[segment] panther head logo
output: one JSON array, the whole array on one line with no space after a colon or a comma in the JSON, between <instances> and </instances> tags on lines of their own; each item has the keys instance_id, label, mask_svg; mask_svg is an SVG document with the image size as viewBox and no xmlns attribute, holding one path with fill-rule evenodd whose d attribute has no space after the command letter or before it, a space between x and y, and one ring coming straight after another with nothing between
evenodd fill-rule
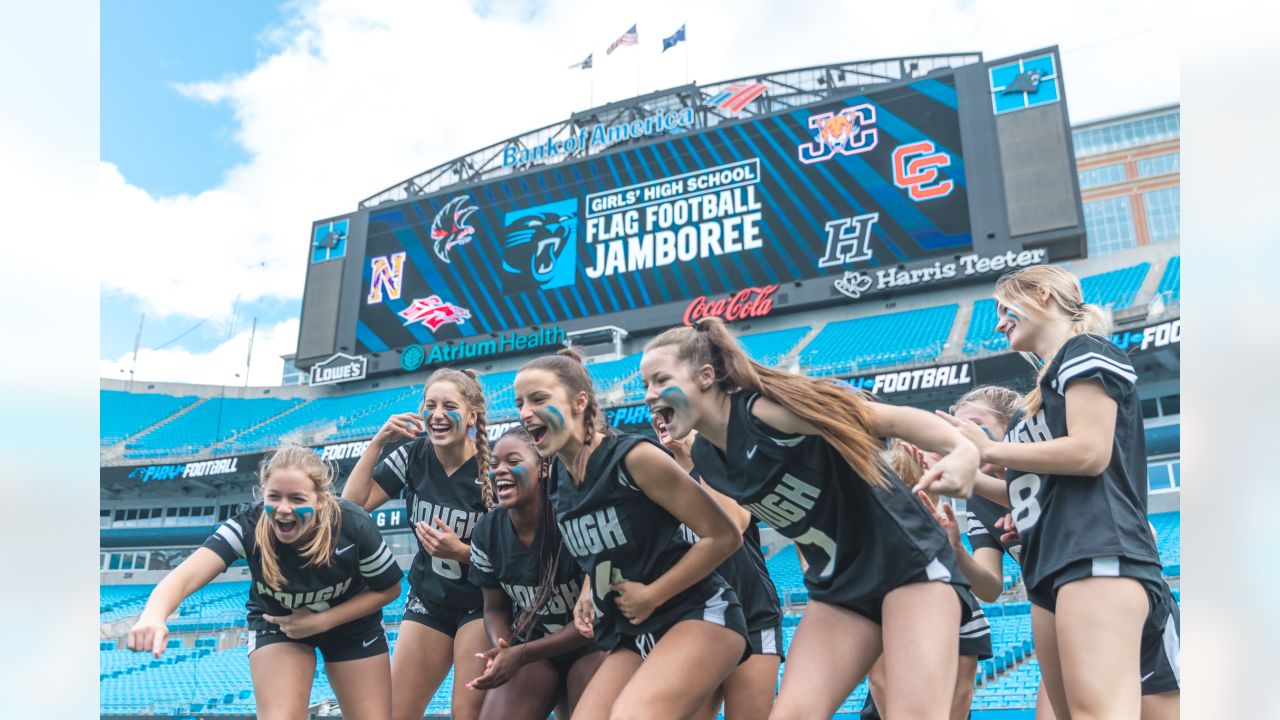
<instances>
[{"instance_id":1,"label":"panther head logo","mask_svg":"<svg viewBox=\"0 0 1280 720\"><path fill-rule=\"evenodd\" d=\"M576 200L568 200L508 213L506 219L503 270L509 274L529 278L542 290L573 285L576 256L577 206ZM503 286L510 290L518 290L521 283L518 277L509 279Z\"/></svg>"},{"instance_id":2,"label":"panther head logo","mask_svg":"<svg viewBox=\"0 0 1280 720\"><path fill-rule=\"evenodd\" d=\"M432 222L431 231L434 254L445 263L451 263L449 255L453 247L470 243L476 230L469 224L469 217L479 209L466 194L450 199L439 211Z\"/></svg>"}]
</instances>

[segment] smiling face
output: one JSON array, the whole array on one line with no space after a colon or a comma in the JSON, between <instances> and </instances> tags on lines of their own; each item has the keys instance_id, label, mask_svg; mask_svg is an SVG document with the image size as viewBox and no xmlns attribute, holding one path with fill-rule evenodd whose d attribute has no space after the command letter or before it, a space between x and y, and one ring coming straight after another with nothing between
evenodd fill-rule
<instances>
[{"instance_id":1,"label":"smiling face","mask_svg":"<svg viewBox=\"0 0 1280 720\"><path fill-rule=\"evenodd\" d=\"M315 519L315 510L320 499L313 480L299 468L293 467L276 468L271 472L262 488L264 508L271 522L271 528L279 542L289 544L295 543L309 531Z\"/></svg>"},{"instance_id":2,"label":"smiling face","mask_svg":"<svg viewBox=\"0 0 1280 720\"><path fill-rule=\"evenodd\" d=\"M461 389L452 382L442 380L433 383L425 389L421 412L425 419L427 432L430 442L437 447L448 446L467 441L469 430L476 423L476 413L470 408Z\"/></svg>"},{"instance_id":3,"label":"smiling face","mask_svg":"<svg viewBox=\"0 0 1280 720\"><path fill-rule=\"evenodd\" d=\"M1001 303L997 298L997 314L998 320L995 330L1000 333L1005 335L1008 340L1011 349L1024 352L1034 352L1035 342L1042 328L1043 323L1035 318L1043 315L1043 311L1034 315L1021 306Z\"/></svg>"},{"instance_id":4,"label":"smiling face","mask_svg":"<svg viewBox=\"0 0 1280 720\"><path fill-rule=\"evenodd\" d=\"M527 506L540 500L542 459L526 439L517 434L508 434L499 439L494 448L493 457L493 467L490 473L490 479L494 483L495 493L499 506L508 509L519 506Z\"/></svg>"},{"instance_id":5,"label":"smiling face","mask_svg":"<svg viewBox=\"0 0 1280 720\"><path fill-rule=\"evenodd\" d=\"M561 450L572 438L582 438L582 415L587 403L586 393L577 393L572 396L556 374L540 367L520 370L514 381L515 402L519 412L519 419L532 439L534 448L541 457L551 457Z\"/></svg>"},{"instance_id":6,"label":"smiling face","mask_svg":"<svg viewBox=\"0 0 1280 720\"><path fill-rule=\"evenodd\" d=\"M700 388L704 385L709 385L710 366L703 366L696 377L687 363L680 361L675 346L662 346L645 351L640 364L641 378L646 390L645 401L653 415L654 426L660 438L665 434L678 440L686 437L702 419L701 407L706 399L706 393Z\"/></svg>"}]
</instances>

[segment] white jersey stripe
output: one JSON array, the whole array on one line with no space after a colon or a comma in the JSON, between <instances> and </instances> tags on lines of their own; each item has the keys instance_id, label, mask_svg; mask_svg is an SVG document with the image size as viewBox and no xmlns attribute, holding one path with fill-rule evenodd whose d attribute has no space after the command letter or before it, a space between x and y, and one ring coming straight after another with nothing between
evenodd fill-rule
<instances>
[{"instance_id":1,"label":"white jersey stripe","mask_svg":"<svg viewBox=\"0 0 1280 720\"><path fill-rule=\"evenodd\" d=\"M1106 355L1094 352L1090 352L1075 357L1062 363L1058 370L1059 374L1075 366L1092 358L1103 360L1112 364L1118 369L1132 372L1134 369L1131 364L1120 361Z\"/></svg>"},{"instance_id":2,"label":"white jersey stripe","mask_svg":"<svg viewBox=\"0 0 1280 720\"><path fill-rule=\"evenodd\" d=\"M1180 688L1181 684L1180 667L1180 639L1173 614L1171 613L1166 619L1163 635L1163 646L1166 657L1175 678Z\"/></svg>"},{"instance_id":3,"label":"white jersey stripe","mask_svg":"<svg viewBox=\"0 0 1280 720\"><path fill-rule=\"evenodd\" d=\"M228 521L217 529L215 534L224 540L236 553L239 557L244 558L245 554L243 543L239 535L230 526L234 521Z\"/></svg>"},{"instance_id":4,"label":"white jersey stripe","mask_svg":"<svg viewBox=\"0 0 1280 720\"><path fill-rule=\"evenodd\" d=\"M361 573L366 572L369 568L384 565L386 561L393 558L391 551L384 543L381 550L373 560L366 562L361 562L360 567Z\"/></svg>"},{"instance_id":5,"label":"white jersey stripe","mask_svg":"<svg viewBox=\"0 0 1280 720\"><path fill-rule=\"evenodd\" d=\"M1098 356L1086 362L1077 364L1069 368L1062 368L1051 385L1055 391L1061 392L1071 380L1083 374L1096 370L1107 371L1132 383L1136 382L1137 376L1131 366L1122 366L1107 358Z\"/></svg>"},{"instance_id":6,"label":"white jersey stripe","mask_svg":"<svg viewBox=\"0 0 1280 720\"><path fill-rule=\"evenodd\" d=\"M360 564L368 564L380 558L385 552L389 552L389 548L384 541L369 555L360 559Z\"/></svg>"},{"instance_id":7,"label":"white jersey stripe","mask_svg":"<svg viewBox=\"0 0 1280 720\"><path fill-rule=\"evenodd\" d=\"M388 569L394 564L394 557L387 557L386 561L373 570L367 570L362 567L361 570L361 574L365 577L376 577L380 575Z\"/></svg>"},{"instance_id":8,"label":"white jersey stripe","mask_svg":"<svg viewBox=\"0 0 1280 720\"><path fill-rule=\"evenodd\" d=\"M933 581L937 580L946 581L950 581L951 575L948 569L941 563L939 559L935 557L926 568L926 573L928 580Z\"/></svg>"},{"instance_id":9,"label":"white jersey stripe","mask_svg":"<svg viewBox=\"0 0 1280 720\"><path fill-rule=\"evenodd\" d=\"M722 626L726 626L725 613L729 605L728 601L724 597L724 590L722 587L715 595L708 599L704 606L703 620Z\"/></svg>"}]
</instances>

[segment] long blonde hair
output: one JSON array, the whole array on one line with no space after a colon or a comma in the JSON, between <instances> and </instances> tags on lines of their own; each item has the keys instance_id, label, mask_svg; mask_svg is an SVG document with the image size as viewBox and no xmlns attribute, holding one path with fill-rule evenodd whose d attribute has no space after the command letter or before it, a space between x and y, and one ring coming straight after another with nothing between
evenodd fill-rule
<instances>
[{"instance_id":1,"label":"long blonde hair","mask_svg":"<svg viewBox=\"0 0 1280 720\"><path fill-rule=\"evenodd\" d=\"M426 393L431 386L438 382L444 381L454 384L462 394L471 410L476 413L476 423L472 440L477 461L477 477L481 479L483 500L486 510L493 507L495 500L492 487L484 481L492 464L490 447L486 429L486 399L476 371L469 369L459 370L451 368L439 368L430 375L423 387L424 403Z\"/></svg>"},{"instance_id":2,"label":"long blonde hair","mask_svg":"<svg viewBox=\"0 0 1280 720\"><path fill-rule=\"evenodd\" d=\"M290 445L281 448L263 460L259 469L260 491L264 491L271 473L288 468L299 470L312 481L318 498L313 525L308 531L309 536L298 547L299 554L306 559L305 566L331 565L335 543L341 529L341 512L333 493L334 467L322 461L316 452L306 447ZM266 584L275 590L280 590L285 581L279 565L275 536L271 529L271 518L264 510L255 526L255 538L262 574Z\"/></svg>"},{"instance_id":3,"label":"long blonde hair","mask_svg":"<svg viewBox=\"0 0 1280 720\"><path fill-rule=\"evenodd\" d=\"M1040 265L1023 268L1007 273L997 281L993 294L998 303L1006 307L1015 306L1030 314L1039 316L1042 320L1054 314L1069 318L1071 335L1092 334L1107 335L1112 327L1109 311L1097 305L1085 303L1080 282L1075 275L1057 266ZM1037 384L1023 399L1023 408L1027 414L1035 414L1043 404L1039 384L1047 371L1050 358L1041 358L1042 363L1037 378ZM1048 303L1042 307L1039 297L1040 290L1048 290Z\"/></svg>"},{"instance_id":4,"label":"long blonde hair","mask_svg":"<svg viewBox=\"0 0 1280 720\"><path fill-rule=\"evenodd\" d=\"M717 385L725 393L741 390L756 392L783 407L816 427L823 438L832 445L869 485L882 488L890 486L879 457L884 447L871 430L870 408L865 398L829 381L791 374L756 363L745 352L720 318L710 317L698 321L694 327L679 326L667 330L648 343L646 351L664 347L674 347L678 358L694 369L709 364L714 370Z\"/></svg>"}]
</instances>

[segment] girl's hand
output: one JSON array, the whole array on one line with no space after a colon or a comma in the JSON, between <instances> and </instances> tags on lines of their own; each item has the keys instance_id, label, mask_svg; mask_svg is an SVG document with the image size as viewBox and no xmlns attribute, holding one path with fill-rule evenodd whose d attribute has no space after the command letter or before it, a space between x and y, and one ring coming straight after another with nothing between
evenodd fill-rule
<instances>
[{"instance_id":1,"label":"girl's hand","mask_svg":"<svg viewBox=\"0 0 1280 720\"><path fill-rule=\"evenodd\" d=\"M973 444L961 438L955 448L929 467L912 490L917 493L924 491L956 497L968 497L972 495L980 458L980 454ZM972 423L965 423L973 427Z\"/></svg>"},{"instance_id":2,"label":"girl's hand","mask_svg":"<svg viewBox=\"0 0 1280 720\"><path fill-rule=\"evenodd\" d=\"M270 622L279 625L282 632L291 639L302 639L323 632L331 628L325 613L316 613L304 607L294 609L292 614L280 616L263 614L262 618Z\"/></svg>"},{"instance_id":3,"label":"girl's hand","mask_svg":"<svg viewBox=\"0 0 1280 720\"><path fill-rule=\"evenodd\" d=\"M634 625L638 625L650 617L658 605L657 598L653 597L648 584L631 581L624 581L611 584L611 589L619 594L614 600L622 614L626 618Z\"/></svg>"},{"instance_id":4,"label":"girl's hand","mask_svg":"<svg viewBox=\"0 0 1280 720\"><path fill-rule=\"evenodd\" d=\"M594 638L594 629L595 609L591 594L590 581L584 581L582 590L574 607L573 614L574 626L581 635L588 638Z\"/></svg>"},{"instance_id":5,"label":"girl's hand","mask_svg":"<svg viewBox=\"0 0 1280 720\"><path fill-rule=\"evenodd\" d=\"M989 435L987 430L973 422L960 420L942 410L938 410L934 413L945 420L960 431L981 453L985 454L988 448L995 440Z\"/></svg>"},{"instance_id":6,"label":"girl's hand","mask_svg":"<svg viewBox=\"0 0 1280 720\"><path fill-rule=\"evenodd\" d=\"M439 528L432 528L428 523L421 521L415 524L415 533L425 551L432 556L462 562L470 562L470 546L462 542L452 527L438 517L434 520Z\"/></svg>"},{"instance_id":7,"label":"girl's hand","mask_svg":"<svg viewBox=\"0 0 1280 720\"><path fill-rule=\"evenodd\" d=\"M519 670L523 664L524 651L522 646L512 647L505 638L499 638L497 646L482 653L476 653L477 657L486 660L486 666L484 672L478 677L465 685L469 688L483 691L498 687L509 681Z\"/></svg>"},{"instance_id":8,"label":"girl's hand","mask_svg":"<svg viewBox=\"0 0 1280 720\"><path fill-rule=\"evenodd\" d=\"M918 492L917 496L941 527L946 531L949 542L953 549L963 548L958 522L953 509L949 503L941 503L941 509L933 503L928 494L924 492Z\"/></svg>"},{"instance_id":9,"label":"girl's hand","mask_svg":"<svg viewBox=\"0 0 1280 720\"><path fill-rule=\"evenodd\" d=\"M412 440L425 430L425 418L418 413L412 412L393 414L379 430L375 436L374 441L381 444L404 439Z\"/></svg>"},{"instance_id":10,"label":"girl's hand","mask_svg":"<svg viewBox=\"0 0 1280 720\"><path fill-rule=\"evenodd\" d=\"M1016 526L1010 514L1006 514L995 522L995 526L1004 532L1000 537L1001 544L1010 545L1021 544L1021 538Z\"/></svg>"},{"instance_id":11,"label":"girl's hand","mask_svg":"<svg viewBox=\"0 0 1280 720\"><path fill-rule=\"evenodd\" d=\"M161 619L150 619L143 614L129 631L127 642L128 649L138 652L151 651L158 659L166 648L169 631L165 622Z\"/></svg>"}]
</instances>

